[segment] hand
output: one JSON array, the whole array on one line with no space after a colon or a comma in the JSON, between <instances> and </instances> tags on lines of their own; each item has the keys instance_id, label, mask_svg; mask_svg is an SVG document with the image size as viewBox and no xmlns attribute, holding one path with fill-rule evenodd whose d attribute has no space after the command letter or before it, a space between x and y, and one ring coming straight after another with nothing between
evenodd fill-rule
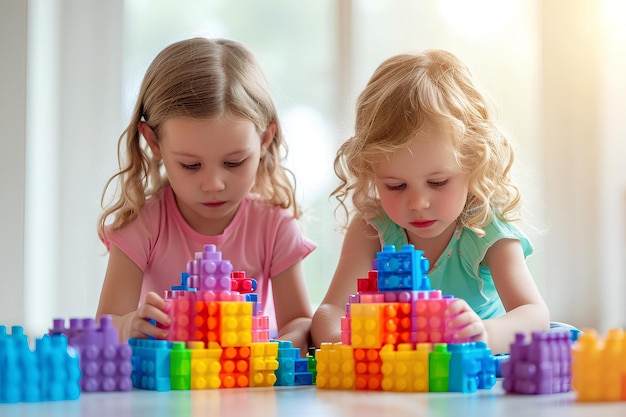
<instances>
[{"instance_id":1,"label":"hand","mask_svg":"<svg viewBox=\"0 0 626 417\"><path fill-rule=\"evenodd\" d=\"M456 299L447 307L445 314L447 319L448 327L452 333L452 343L459 343L465 341L475 342L480 341L487 343L487 332L483 321L467 303L464 299Z\"/></svg>"},{"instance_id":2,"label":"hand","mask_svg":"<svg viewBox=\"0 0 626 417\"><path fill-rule=\"evenodd\" d=\"M154 292L148 292L145 297L143 302L137 310L124 316L124 339L133 338L138 338L153 337L157 339L163 339L167 338L168 332L167 328L171 323L171 319L168 314L170 303L162 298ZM159 328L148 320L155 322L166 328Z\"/></svg>"}]
</instances>

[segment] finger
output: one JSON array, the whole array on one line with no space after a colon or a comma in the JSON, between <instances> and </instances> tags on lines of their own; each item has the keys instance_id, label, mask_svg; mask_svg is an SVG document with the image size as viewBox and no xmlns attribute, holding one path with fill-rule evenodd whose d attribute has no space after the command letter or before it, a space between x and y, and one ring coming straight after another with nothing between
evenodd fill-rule
<instances>
[{"instance_id":1,"label":"finger","mask_svg":"<svg viewBox=\"0 0 626 417\"><path fill-rule=\"evenodd\" d=\"M470 323L465 326L460 328L453 333L453 338L458 340L463 339L479 340L483 339L484 335L484 328L483 323L479 321L480 322L474 322Z\"/></svg>"},{"instance_id":2,"label":"finger","mask_svg":"<svg viewBox=\"0 0 626 417\"><path fill-rule=\"evenodd\" d=\"M133 333L132 337L144 338L148 337L152 337L158 339L163 339L167 338L168 333L168 329L159 328L154 325L148 321L143 319L137 318L133 323Z\"/></svg>"},{"instance_id":3,"label":"finger","mask_svg":"<svg viewBox=\"0 0 626 417\"><path fill-rule=\"evenodd\" d=\"M166 327L168 327L171 323L171 317L167 313L160 309L155 306L149 304L145 304L137 311L137 315L140 319L147 320L153 320L158 323Z\"/></svg>"},{"instance_id":4,"label":"finger","mask_svg":"<svg viewBox=\"0 0 626 417\"><path fill-rule=\"evenodd\" d=\"M170 303L162 298L156 293L151 291L147 293L144 299L144 304L152 305L161 310L168 312Z\"/></svg>"},{"instance_id":5,"label":"finger","mask_svg":"<svg viewBox=\"0 0 626 417\"><path fill-rule=\"evenodd\" d=\"M454 329L464 327L472 323L480 320L480 318L471 311L465 311L455 314L457 315L450 316L447 323L448 327Z\"/></svg>"},{"instance_id":6,"label":"finger","mask_svg":"<svg viewBox=\"0 0 626 417\"><path fill-rule=\"evenodd\" d=\"M462 312L470 309L470 308L466 301L462 299L456 299L448 305L445 312L446 315L451 316L458 314Z\"/></svg>"}]
</instances>

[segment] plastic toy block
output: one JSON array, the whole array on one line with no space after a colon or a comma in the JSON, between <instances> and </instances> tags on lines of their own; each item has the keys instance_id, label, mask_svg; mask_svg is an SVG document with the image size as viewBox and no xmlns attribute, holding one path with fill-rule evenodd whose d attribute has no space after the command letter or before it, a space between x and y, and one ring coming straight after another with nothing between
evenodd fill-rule
<instances>
[{"instance_id":1,"label":"plastic toy block","mask_svg":"<svg viewBox=\"0 0 626 417\"><path fill-rule=\"evenodd\" d=\"M247 302L222 302L220 306L220 313L221 317L220 324L220 335L219 342L222 347L239 347L249 345L252 341L252 305Z\"/></svg>"},{"instance_id":2,"label":"plastic toy block","mask_svg":"<svg viewBox=\"0 0 626 417\"><path fill-rule=\"evenodd\" d=\"M93 318L71 319L69 329L64 329L64 320L58 319L53 320L53 328L49 330L49 334L67 334L68 344L76 349L79 355L82 374L80 382L81 390L85 392L118 391L130 391L133 385L131 379L132 369L131 362L132 348L128 345L119 343L117 331L113 325L111 316L105 315L100 318L98 326Z\"/></svg>"},{"instance_id":3,"label":"plastic toy block","mask_svg":"<svg viewBox=\"0 0 626 417\"><path fill-rule=\"evenodd\" d=\"M382 384L383 376L381 368L382 368L382 361L379 353L379 349L364 349L354 348L355 372L355 388L358 390L382 390Z\"/></svg>"},{"instance_id":4,"label":"plastic toy block","mask_svg":"<svg viewBox=\"0 0 626 417\"><path fill-rule=\"evenodd\" d=\"M164 340L156 340L132 338L128 342L132 350L132 355L131 359L132 367L132 385L137 388L162 392L171 390L170 375L170 346L168 342Z\"/></svg>"},{"instance_id":5,"label":"plastic toy block","mask_svg":"<svg viewBox=\"0 0 626 417\"><path fill-rule=\"evenodd\" d=\"M175 298L177 293L180 292L188 292L190 291L195 292L197 289L189 286L189 273L187 272L182 272L180 276L180 284L176 286L171 286L170 291L172 292L172 296L168 298Z\"/></svg>"},{"instance_id":6,"label":"plastic toy block","mask_svg":"<svg viewBox=\"0 0 626 417\"><path fill-rule=\"evenodd\" d=\"M67 337L62 334L53 336L45 335L41 338L35 340L35 348L31 352L27 337L22 326L11 326L12 333L8 335L6 326L0 326L0 403L34 402L45 401L72 400L78 399L80 395L80 387L79 382L81 375L78 355L74 349L67 344Z\"/></svg>"},{"instance_id":7,"label":"plastic toy block","mask_svg":"<svg viewBox=\"0 0 626 417\"><path fill-rule=\"evenodd\" d=\"M384 303L382 310L382 331L383 343L395 345L399 343L407 343L411 342L412 321L411 314L411 303Z\"/></svg>"},{"instance_id":8,"label":"plastic toy block","mask_svg":"<svg viewBox=\"0 0 626 417\"><path fill-rule=\"evenodd\" d=\"M316 350L314 347L310 347L308 351L306 358L308 362L308 370L312 375L312 384L316 384L317 372L316 368L317 366L317 361L315 356Z\"/></svg>"},{"instance_id":9,"label":"plastic toy block","mask_svg":"<svg viewBox=\"0 0 626 417\"><path fill-rule=\"evenodd\" d=\"M191 390L191 353L189 349L187 349L184 342L173 342L171 346L170 357L170 385L172 390Z\"/></svg>"},{"instance_id":10,"label":"plastic toy block","mask_svg":"<svg viewBox=\"0 0 626 417\"><path fill-rule=\"evenodd\" d=\"M390 344L385 346L381 349L380 354L382 361L382 366L381 370L383 374L382 389L386 391L409 392L428 392L428 350L414 350L412 344L399 344L395 352L395 346Z\"/></svg>"},{"instance_id":11,"label":"plastic toy block","mask_svg":"<svg viewBox=\"0 0 626 417\"><path fill-rule=\"evenodd\" d=\"M384 297L384 302L394 302L409 303L413 303L419 299L419 294L425 292L421 291L410 291L387 291L383 293Z\"/></svg>"},{"instance_id":12,"label":"plastic toy block","mask_svg":"<svg viewBox=\"0 0 626 417\"><path fill-rule=\"evenodd\" d=\"M274 386L277 380L275 372L279 366L277 359L278 353L278 344L271 342L264 342L262 343L252 343L250 346L250 387L269 386Z\"/></svg>"},{"instance_id":13,"label":"plastic toy block","mask_svg":"<svg viewBox=\"0 0 626 417\"><path fill-rule=\"evenodd\" d=\"M447 323L449 320L445 315L445 311L454 298L442 296L439 290L430 291L427 299L418 299L415 303L415 329L417 333L417 342L422 343L426 342L435 343L447 343L451 342L451 333ZM454 341L460 343L465 342L464 340Z\"/></svg>"},{"instance_id":14,"label":"plastic toy block","mask_svg":"<svg viewBox=\"0 0 626 417\"><path fill-rule=\"evenodd\" d=\"M355 389L355 368L354 351L352 347L336 343L322 343L315 353L317 377L316 378L316 384L318 388L327 389L337 389L350 390Z\"/></svg>"},{"instance_id":15,"label":"plastic toy block","mask_svg":"<svg viewBox=\"0 0 626 417\"><path fill-rule=\"evenodd\" d=\"M81 391L80 386L81 373L78 353L69 345L65 335L57 335L51 336L45 335L41 338L36 340L35 352L39 366L41 378L41 400L67 400L78 399Z\"/></svg>"},{"instance_id":16,"label":"plastic toy block","mask_svg":"<svg viewBox=\"0 0 626 417\"><path fill-rule=\"evenodd\" d=\"M168 329L168 333L167 340L172 341L184 341L193 340L194 334L192 323L193 323L194 309L195 300L191 293L189 293L185 296L180 295L180 297L169 300L170 304L168 315L172 321Z\"/></svg>"},{"instance_id":17,"label":"plastic toy block","mask_svg":"<svg viewBox=\"0 0 626 417\"><path fill-rule=\"evenodd\" d=\"M249 376L250 372L249 368L250 354L250 349L247 345L243 347L227 347L223 348L222 355L220 360L222 368L220 374L220 378L222 382L221 387L224 388L245 387L249 387Z\"/></svg>"},{"instance_id":18,"label":"plastic toy block","mask_svg":"<svg viewBox=\"0 0 626 417\"><path fill-rule=\"evenodd\" d=\"M351 343L351 318L349 315L341 318L340 327L341 325L341 343L346 345L350 345Z\"/></svg>"},{"instance_id":19,"label":"plastic toy block","mask_svg":"<svg viewBox=\"0 0 626 417\"><path fill-rule=\"evenodd\" d=\"M296 363L300 356L299 349L293 348L291 342L287 341L275 340L271 343L278 343L278 355L277 359L279 366L275 372L277 379L275 386L291 386L295 385Z\"/></svg>"},{"instance_id":20,"label":"plastic toy block","mask_svg":"<svg viewBox=\"0 0 626 417\"><path fill-rule=\"evenodd\" d=\"M495 372L495 360L491 359L491 352L483 342L477 342L475 343L453 344L448 344L447 347L451 355L449 369L449 380L448 391L453 392L473 393L480 389L488 389L493 387L496 381Z\"/></svg>"},{"instance_id":21,"label":"plastic toy block","mask_svg":"<svg viewBox=\"0 0 626 417\"><path fill-rule=\"evenodd\" d=\"M531 395L536 394L549 394L569 391L571 384L571 341L567 332L556 333L552 332L534 332L530 342L526 344L524 334L518 333L510 349L510 358L500 364L503 380L503 388L508 392Z\"/></svg>"},{"instance_id":22,"label":"plastic toy block","mask_svg":"<svg viewBox=\"0 0 626 417\"><path fill-rule=\"evenodd\" d=\"M218 302L196 301L194 304L194 313L192 317L193 320L190 327L193 331L193 339L176 339L183 341L201 341L206 343L211 342L218 342L221 336L220 329L221 322L220 303Z\"/></svg>"},{"instance_id":23,"label":"plastic toy block","mask_svg":"<svg viewBox=\"0 0 626 417\"><path fill-rule=\"evenodd\" d=\"M190 385L192 390L205 389L215 389L220 388L221 384L220 374L221 370L220 358L222 353L222 349L216 342L210 342L206 348L203 342L187 342L187 348L189 349L191 357L191 370Z\"/></svg>"},{"instance_id":24,"label":"plastic toy block","mask_svg":"<svg viewBox=\"0 0 626 417\"><path fill-rule=\"evenodd\" d=\"M377 253L378 291L419 290L427 289L428 285L426 275L430 267L429 262L423 255L424 251L416 250L413 245L404 245L398 252L393 245L384 245L382 251Z\"/></svg>"},{"instance_id":25,"label":"plastic toy block","mask_svg":"<svg viewBox=\"0 0 626 417\"><path fill-rule=\"evenodd\" d=\"M353 304L351 307L351 343L354 348L359 348L380 349L383 343L382 316L383 304Z\"/></svg>"},{"instance_id":26,"label":"plastic toy block","mask_svg":"<svg viewBox=\"0 0 626 417\"><path fill-rule=\"evenodd\" d=\"M359 295L358 293L359 299L358 303L383 303L385 298L383 293L360 293Z\"/></svg>"},{"instance_id":27,"label":"plastic toy block","mask_svg":"<svg viewBox=\"0 0 626 417\"><path fill-rule=\"evenodd\" d=\"M448 392L449 386L450 362L451 354L448 352L446 344L434 344L433 350L429 356L429 392Z\"/></svg>"},{"instance_id":28,"label":"plastic toy block","mask_svg":"<svg viewBox=\"0 0 626 417\"><path fill-rule=\"evenodd\" d=\"M269 316L252 316L252 342L261 343L270 341L269 330Z\"/></svg>"},{"instance_id":29,"label":"plastic toy block","mask_svg":"<svg viewBox=\"0 0 626 417\"><path fill-rule=\"evenodd\" d=\"M365 293L369 292L374 293L378 292L378 270L369 270L367 278L357 278L357 289L359 293Z\"/></svg>"},{"instance_id":30,"label":"plastic toy block","mask_svg":"<svg viewBox=\"0 0 626 417\"><path fill-rule=\"evenodd\" d=\"M222 256L221 252L217 251L215 245L205 245L202 252L197 252L194 260L188 262L187 269L191 286L201 291L231 291L231 281L230 274L233 270L232 264L227 260L222 260Z\"/></svg>"},{"instance_id":31,"label":"plastic toy block","mask_svg":"<svg viewBox=\"0 0 626 417\"><path fill-rule=\"evenodd\" d=\"M252 278L247 278L244 271L232 271L231 274L231 291L236 291L243 294L246 293L251 293L256 291L257 285L257 281Z\"/></svg>"},{"instance_id":32,"label":"plastic toy block","mask_svg":"<svg viewBox=\"0 0 626 417\"><path fill-rule=\"evenodd\" d=\"M577 394L577 401L584 402L615 401L626 401L626 340L623 329L610 329L604 340L600 339L598 333L592 329L588 329L578 335L578 339L572 349L572 386Z\"/></svg>"},{"instance_id":33,"label":"plastic toy block","mask_svg":"<svg viewBox=\"0 0 626 417\"><path fill-rule=\"evenodd\" d=\"M299 349L291 347L291 342L278 341L281 345L278 350L278 361L279 365L276 371L277 379L276 385L288 386L295 385L311 385L313 382L313 373L310 369L310 359L307 357L301 358Z\"/></svg>"}]
</instances>

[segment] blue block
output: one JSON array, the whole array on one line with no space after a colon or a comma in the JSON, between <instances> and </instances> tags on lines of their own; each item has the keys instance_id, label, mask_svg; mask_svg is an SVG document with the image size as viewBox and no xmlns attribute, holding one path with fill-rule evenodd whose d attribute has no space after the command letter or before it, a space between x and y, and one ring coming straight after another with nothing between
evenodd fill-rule
<instances>
[{"instance_id":1,"label":"blue block","mask_svg":"<svg viewBox=\"0 0 626 417\"><path fill-rule=\"evenodd\" d=\"M382 251L377 253L378 286L378 290L382 292L387 291L411 291L426 290L430 288L430 285L427 273L430 267L429 261L423 255L423 251L415 249L413 245L404 245L400 251L397 251L393 245L384 245Z\"/></svg>"},{"instance_id":2,"label":"blue block","mask_svg":"<svg viewBox=\"0 0 626 417\"><path fill-rule=\"evenodd\" d=\"M134 387L149 390L162 392L171 390L170 375L170 355L171 343L164 340L138 339L129 339L129 344L132 349L132 354L131 361L133 370L131 378Z\"/></svg>"},{"instance_id":3,"label":"blue block","mask_svg":"<svg viewBox=\"0 0 626 417\"><path fill-rule=\"evenodd\" d=\"M313 376L311 372L304 372L302 373L296 373L294 376L294 385L298 386L307 385L313 385Z\"/></svg>"}]
</instances>

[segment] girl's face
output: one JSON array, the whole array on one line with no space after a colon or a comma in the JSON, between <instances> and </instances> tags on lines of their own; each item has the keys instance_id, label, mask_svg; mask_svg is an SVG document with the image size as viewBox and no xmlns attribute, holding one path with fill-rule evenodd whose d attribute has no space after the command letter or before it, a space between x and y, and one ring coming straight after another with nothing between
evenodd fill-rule
<instances>
[{"instance_id":1,"label":"girl's face","mask_svg":"<svg viewBox=\"0 0 626 417\"><path fill-rule=\"evenodd\" d=\"M242 200L251 190L255 182L260 160L273 138L275 131L275 125L271 125L261 137L257 132L254 124L248 119L236 117L201 119L182 117L173 117L164 122L159 142L147 124L140 124L140 131L149 143L155 157L162 159L179 208L183 216L192 228L200 233L211 235L221 234L234 216Z\"/></svg>"},{"instance_id":2,"label":"girl's face","mask_svg":"<svg viewBox=\"0 0 626 417\"><path fill-rule=\"evenodd\" d=\"M412 140L408 148L392 154L391 158L375 166L376 184L384 210L391 220L406 230L410 242L419 248L427 248L430 239L438 238L449 240L456 226L456 220L462 212L468 196L468 175L463 173L455 158L451 136L432 124L428 124L425 136Z\"/></svg>"}]
</instances>

